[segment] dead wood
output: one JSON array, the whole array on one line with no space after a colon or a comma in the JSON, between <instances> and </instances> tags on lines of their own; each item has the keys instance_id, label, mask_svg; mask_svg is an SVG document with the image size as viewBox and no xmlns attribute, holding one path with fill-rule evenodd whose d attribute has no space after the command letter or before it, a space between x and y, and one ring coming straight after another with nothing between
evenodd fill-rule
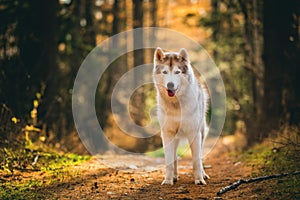
<instances>
[{"instance_id":1,"label":"dead wood","mask_svg":"<svg viewBox=\"0 0 300 200\"><path fill-rule=\"evenodd\" d=\"M249 179L241 179L235 182L234 183L223 188L217 192L217 195L221 195L231 190L235 189L241 185L242 184L246 184L254 182L258 182L260 181L267 180L271 179L280 178L291 175L296 175L300 174L300 171L296 171L296 172L289 173L285 173L270 175L258 177L253 178Z\"/></svg>"}]
</instances>

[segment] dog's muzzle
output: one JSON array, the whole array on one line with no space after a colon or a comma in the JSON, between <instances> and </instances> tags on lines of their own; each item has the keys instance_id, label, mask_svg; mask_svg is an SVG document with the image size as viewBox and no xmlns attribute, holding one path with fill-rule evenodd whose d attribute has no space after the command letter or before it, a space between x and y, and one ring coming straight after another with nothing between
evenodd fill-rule
<instances>
[{"instance_id":1,"label":"dog's muzzle","mask_svg":"<svg viewBox=\"0 0 300 200\"><path fill-rule=\"evenodd\" d=\"M167 89L168 95L169 97L173 97L175 95L175 91L176 91L174 87L174 83L170 82L168 83L167 84Z\"/></svg>"}]
</instances>

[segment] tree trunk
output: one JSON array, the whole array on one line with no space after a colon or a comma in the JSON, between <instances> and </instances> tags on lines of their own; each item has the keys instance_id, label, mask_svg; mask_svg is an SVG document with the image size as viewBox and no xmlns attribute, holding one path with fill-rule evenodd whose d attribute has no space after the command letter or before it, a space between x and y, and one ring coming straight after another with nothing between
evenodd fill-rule
<instances>
[{"instance_id":1,"label":"tree trunk","mask_svg":"<svg viewBox=\"0 0 300 200\"><path fill-rule=\"evenodd\" d=\"M139 49L137 48L143 46L143 32L142 30L140 31L135 31L134 34L134 50L135 48L134 55L134 65L135 67L140 65L143 64L144 64L144 53L143 49ZM134 6L133 13L133 27L134 29L143 27L143 4L142 0L133 0L133 8ZM141 77L137 77L135 78L139 78Z\"/></svg>"},{"instance_id":2,"label":"tree trunk","mask_svg":"<svg viewBox=\"0 0 300 200\"><path fill-rule=\"evenodd\" d=\"M296 103L299 98L299 77L295 77L299 75L299 52L298 27L295 21L299 20L299 1L295 0L292 0L287 3L283 3L280 1L265 0L264 5L264 59L265 67L264 90L265 97L264 100L264 114L265 116L264 123L267 129L277 129L282 119L287 122L299 123L299 115L294 113L294 109L298 110L299 114L299 101ZM291 119L291 114L294 116Z\"/></svg>"},{"instance_id":3,"label":"tree trunk","mask_svg":"<svg viewBox=\"0 0 300 200\"><path fill-rule=\"evenodd\" d=\"M255 67L255 74L254 83L255 89L253 90L254 102L254 106L255 110L256 118L260 120L263 118L263 107L264 89L263 91L264 86L263 82L264 76L264 68L262 58L262 41L260 35L261 30L259 26L260 23L259 18L258 2L257 0L253 0L252 3L252 31L253 43L253 47L252 52L253 50L252 59L253 67Z\"/></svg>"},{"instance_id":4,"label":"tree trunk","mask_svg":"<svg viewBox=\"0 0 300 200\"><path fill-rule=\"evenodd\" d=\"M96 45L96 37L94 25L93 14L94 8L93 10L94 5L94 1L90 0L85 0L85 14L86 22L85 40L86 44L90 45L93 49Z\"/></svg>"},{"instance_id":5,"label":"tree trunk","mask_svg":"<svg viewBox=\"0 0 300 200\"><path fill-rule=\"evenodd\" d=\"M152 1L151 8L151 12L150 10L152 19L151 23L152 21L151 25L152 27L156 27L157 25L157 0L152 0L151 3Z\"/></svg>"},{"instance_id":6,"label":"tree trunk","mask_svg":"<svg viewBox=\"0 0 300 200\"><path fill-rule=\"evenodd\" d=\"M138 67L140 65L144 64L144 58L145 54L144 49L140 49L140 47L143 47L143 41L144 37L142 28L134 31L134 36L133 34L134 40L134 67ZM141 119L144 118L145 114L143 111L143 109L145 105L145 96L144 91L141 90L137 90L138 94L139 95L135 95L134 102L135 102L133 106L132 113L135 123L141 125ZM134 29L143 27L143 1L141 0L133 0L133 27ZM139 79L143 79L143 77L138 76L134 73L134 82L136 86L137 84Z\"/></svg>"},{"instance_id":7,"label":"tree trunk","mask_svg":"<svg viewBox=\"0 0 300 200\"><path fill-rule=\"evenodd\" d=\"M213 0L211 1L212 9L212 17L215 18L220 14L218 14L219 12L219 5L218 0ZM216 42L217 40L218 42L218 32L220 28L220 24L218 23L220 23L219 21L215 28L212 34L212 40ZM218 51L215 49L213 49L213 56L216 61L218 60Z\"/></svg>"},{"instance_id":8,"label":"tree trunk","mask_svg":"<svg viewBox=\"0 0 300 200\"><path fill-rule=\"evenodd\" d=\"M57 12L57 1L47 1L42 3L39 1L36 0L28 2L31 9L27 15L19 19L20 49L20 58L24 65L24 67L28 69L29 80L26 87L32 89L22 96L28 96L33 99L37 92L41 92L41 88L45 87L43 101L39 108L39 116L43 121L47 121L47 117L46 114L49 106L53 103L57 93L58 64L56 63L57 59L57 39L56 35L57 25L57 20L56 16ZM24 26L26 31L31 31L31 35L24 31Z\"/></svg>"}]
</instances>

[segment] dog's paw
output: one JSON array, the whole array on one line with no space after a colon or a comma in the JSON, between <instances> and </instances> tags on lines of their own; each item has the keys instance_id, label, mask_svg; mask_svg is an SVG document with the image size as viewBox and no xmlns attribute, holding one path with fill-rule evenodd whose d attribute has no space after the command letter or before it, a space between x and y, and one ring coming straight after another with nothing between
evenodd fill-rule
<instances>
[{"instance_id":1,"label":"dog's paw","mask_svg":"<svg viewBox=\"0 0 300 200\"><path fill-rule=\"evenodd\" d=\"M174 184L173 179L164 179L162 183L160 184L163 185L173 185Z\"/></svg>"},{"instance_id":2,"label":"dog's paw","mask_svg":"<svg viewBox=\"0 0 300 200\"><path fill-rule=\"evenodd\" d=\"M198 185L206 185L206 181L205 183L204 179L200 180L196 179L198 180L195 180L195 184Z\"/></svg>"},{"instance_id":3,"label":"dog's paw","mask_svg":"<svg viewBox=\"0 0 300 200\"><path fill-rule=\"evenodd\" d=\"M203 174L204 178L205 179L210 179L210 177L205 173Z\"/></svg>"},{"instance_id":4,"label":"dog's paw","mask_svg":"<svg viewBox=\"0 0 300 200\"><path fill-rule=\"evenodd\" d=\"M179 178L180 177L176 175L176 176L173 177L173 182L177 182Z\"/></svg>"}]
</instances>

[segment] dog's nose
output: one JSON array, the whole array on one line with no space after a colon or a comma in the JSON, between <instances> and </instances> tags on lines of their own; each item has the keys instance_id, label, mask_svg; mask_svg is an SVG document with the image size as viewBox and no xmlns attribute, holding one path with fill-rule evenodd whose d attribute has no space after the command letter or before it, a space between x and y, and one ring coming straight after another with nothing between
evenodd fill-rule
<instances>
[{"instance_id":1,"label":"dog's nose","mask_svg":"<svg viewBox=\"0 0 300 200\"><path fill-rule=\"evenodd\" d=\"M167 88L171 90L174 89L174 83L170 82L167 83Z\"/></svg>"}]
</instances>

